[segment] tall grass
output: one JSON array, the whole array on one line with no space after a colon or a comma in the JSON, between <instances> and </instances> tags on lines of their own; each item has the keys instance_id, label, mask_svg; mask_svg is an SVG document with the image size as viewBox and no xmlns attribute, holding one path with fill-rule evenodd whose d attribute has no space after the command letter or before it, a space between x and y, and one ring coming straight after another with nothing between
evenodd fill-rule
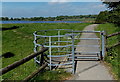
<instances>
[{"instance_id":1,"label":"tall grass","mask_svg":"<svg viewBox=\"0 0 120 82\"><path fill-rule=\"evenodd\" d=\"M120 72L119 71L120 67L119 69L120 64L119 57L120 59L119 51L120 50L118 50L120 46L113 48L109 50L108 51L105 58L105 61L111 65L112 66L112 70L115 74L115 78L117 79L120 78ZM112 24L108 23L106 24L101 24L98 26L99 27L95 29L97 30L101 30L102 32L102 30L106 31L107 35L114 33L119 31L119 27L116 26ZM112 36L114 37L109 37L111 38L107 39L106 47L110 47L119 42L119 38L118 37L120 36Z\"/></svg>"},{"instance_id":2,"label":"tall grass","mask_svg":"<svg viewBox=\"0 0 120 82\"><path fill-rule=\"evenodd\" d=\"M14 56L9 58L4 58L3 56L0 60L2 59L2 66L3 68L29 55L32 53L33 53L34 44L33 43L33 33L34 31L50 29L70 29L79 30L83 30L84 27L90 24L91 23L83 23L79 24L79 23L74 24L70 23L72 24L64 23L59 23L53 24L55 23L47 24L41 23L38 23L34 24L2 24L2 28L9 28L14 27L16 26L20 28L8 30L2 31L2 54L4 54L8 52L10 52L15 55ZM34 62L34 60L33 59L28 62L22 65L7 73L3 75L3 79L16 80L22 80L30 74L36 69L38 68Z\"/></svg>"}]
</instances>

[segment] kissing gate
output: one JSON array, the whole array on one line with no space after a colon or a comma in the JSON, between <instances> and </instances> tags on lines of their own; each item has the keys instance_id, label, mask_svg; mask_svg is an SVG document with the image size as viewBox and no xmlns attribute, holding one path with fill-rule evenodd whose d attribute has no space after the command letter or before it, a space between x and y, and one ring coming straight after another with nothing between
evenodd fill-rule
<instances>
[{"instance_id":1,"label":"kissing gate","mask_svg":"<svg viewBox=\"0 0 120 82\"><path fill-rule=\"evenodd\" d=\"M48 29L50 30L45 30L37 31L33 33L34 35L34 43L35 47L34 48L34 52L37 52L39 50L43 47L47 47L50 49L45 53L48 58L47 61L48 65L50 69L51 70L56 67L61 68L71 68L71 71L74 75L75 71L75 61L78 60L92 60L92 59L96 60L100 60L104 57L105 53L105 39L104 35L105 35L104 31L74 31L70 29ZM84 45L80 44L79 46L79 42L82 40L88 40L86 41L93 40L97 40L99 44L100 45ZM98 50L100 51L89 52L85 51L85 53L83 49L83 51L79 51L78 52L77 47L88 47L92 48L92 47L100 49ZM85 34L94 33L99 33L97 34L101 37L97 38L83 38L79 35L81 35L81 33L87 33ZM41 57L39 56L34 58L36 63L41 63L40 60Z\"/></svg>"}]
</instances>

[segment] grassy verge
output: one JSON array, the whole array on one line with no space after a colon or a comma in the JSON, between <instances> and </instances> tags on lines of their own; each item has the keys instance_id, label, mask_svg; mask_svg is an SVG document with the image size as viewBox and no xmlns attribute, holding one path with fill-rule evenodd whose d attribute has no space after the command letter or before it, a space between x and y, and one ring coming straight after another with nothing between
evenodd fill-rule
<instances>
[{"instance_id":1,"label":"grassy verge","mask_svg":"<svg viewBox=\"0 0 120 82\"><path fill-rule=\"evenodd\" d=\"M38 80L51 80L51 82L54 80L68 80L72 77L71 74L62 70L58 70L54 71L44 71L39 74L35 77L31 79L31 81ZM46 78L46 76L47 76L47 77Z\"/></svg>"},{"instance_id":2,"label":"grassy verge","mask_svg":"<svg viewBox=\"0 0 120 82\"><path fill-rule=\"evenodd\" d=\"M105 60L112 68L112 72L114 73L116 79L120 78L120 72L119 71L120 67L119 69L120 63L119 58L120 58L118 53L118 49L120 46L113 48L109 50L108 51L106 55ZM119 27L116 26L112 24L106 23L108 24L102 24L98 26L99 27L95 29L97 30L101 30L102 32L102 30L106 31L107 35L114 33L119 31ZM109 47L115 44L116 43L118 43L119 39L118 37L120 36L115 36L113 37L112 37L108 39L107 40L106 47Z\"/></svg>"},{"instance_id":3,"label":"grassy verge","mask_svg":"<svg viewBox=\"0 0 120 82\"><path fill-rule=\"evenodd\" d=\"M52 24L54 23L48 24L43 24L45 23L38 24L38 23L36 24L3 24L2 27L3 28L7 30L2 31L2 54L8 53L8 51L11 55L12 53L12 57L8 58L3 58L5 57L0 58L1 61L2 59L2 66L3 68L9 65L10 64L14 63L14 62L19 60L27 56L32 53L33 53L34 44L33 43L33 34L31 34L35 31L49 29L70 29L79 30L83 30L84 27L90 24L91 23L84 23L78 24L80 23L74 24L60 23ZM30 74L36 69L37 69L37 67L34 63L34 60L32 60L28 62L9 72L3 75L3 79L16 80L22 80ZM13 29L10 29L11 28Z\"/></svg>"}]
</instances>

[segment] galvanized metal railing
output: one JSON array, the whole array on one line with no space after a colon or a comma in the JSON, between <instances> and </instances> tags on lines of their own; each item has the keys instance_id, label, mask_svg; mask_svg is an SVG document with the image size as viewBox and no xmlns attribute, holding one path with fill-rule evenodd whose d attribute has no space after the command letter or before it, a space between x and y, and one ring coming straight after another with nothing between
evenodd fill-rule
<instances>
[{"instance_id":1,"label":"galvanized metal railing","mask_svg":"<svg viewBox=\"0 0 120 82\"><path fill-rule=\"evenodd\" d=\"M48 65L51 71L52 69L52 67L55 66L59 66L72 65L72 71L74 74L74 36L65 34L69 31L73 31L70 29L51 29L49 30L45 30L37 31L33 33L34 37L34 43L35 47L34 48L34 52L37 52L37 48L40 47L48 47L49 49L48 53L47 54L48 59L49 57ZM65 60L64 63L58 63L56 62L60 60L57 60L61 58L63 60L68 57L72 55L73 56L72 61ZM44 42L42 43L38 43L37 39L38 41L39 39L43 39ZM38 61L37 58L38 57L33 58L35 59L35 62L40 63L39 59ZM67 39L69 38L72 38L72 40ZM51 33L52 35L49 34ZM44 33L41 33L42 32Z\"/></svg>"},{"instance_id":2,"label":"galvanized metal railing","mask_svg":"<svg viewBox=\"0 0 120 82\"><path fill-rule=\"evenodd\" d=\"M51 71L53 66L59 66L72 65L72 72L74 75L75 71L75 54L78 53L76 54L80 53L79 54L83 53L92 54L96 54L102 59L104 57L105 53L105 32L103 31L74 31L70 29L54 29L50 30L45 30L37 31L33 33L34 37L34 43L35 47L34 48L34 52L36 52L39 50L36 48L41 47L45 47L49 48L49 51L47 53L47 57L49 58L48 65L50 69ZM99 40L100 44L98 45L74 45L76 44L76 40ZM77 46L80 47L99 47L100 50L95 52L77 52L75 50L75 49ZM81 33L99 33L100 37L98 38L80 38ZM64 62L64 63L55 63L54 61L58 62L59 61L58 59L60 58L64 58L62 59L63 61L64 59L65 58L67 58L67 59L65 64L65 61ZM35 59L34 57L35 61L35 62L40 63L40 62L36 56ZM43 38L43 42L41 42L41 38L42 40ZM53 59L56 58L56 60ZM37 40L39 40L40 38L40 41ZM40 56L39 58L41 58ZM63 31L65 32L62 32ZM39 43L40 42L42 43ZM72 60L69 60L70 59Z\"/></svg>"},{"instance_id":3,"label":"galvanized metal railing","mask_svg":"<svg viewBox=\"0 0 120 82\"><path fill-rule=\"evenodd\" d=\"M75 47L79 46L80 47L97 47L95 48L99 47L100 51L98 52L76 52L79 53L93 53L100 54L98 55L103 57L99 57L102 59L105 55L105 42L106 40L105 35L106 37L105 31L69 31L71 34L71 32L75 34L74 35L77 33L99 33L100 37L99 35L99 38L74 38L74 40L79 40L77 39L82 40L99 40L99 44L101 45L74 45ZM70 38L69 37L69 39L70 39Z\"/></svg>"}]
</instances>

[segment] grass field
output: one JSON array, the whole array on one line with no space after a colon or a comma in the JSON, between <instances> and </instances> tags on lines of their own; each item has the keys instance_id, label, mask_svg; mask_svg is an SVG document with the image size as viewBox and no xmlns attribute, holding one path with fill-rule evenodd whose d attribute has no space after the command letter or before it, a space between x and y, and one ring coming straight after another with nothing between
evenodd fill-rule
<instances>
[{"instance_id":1,"label":"grass field","mask_svg":"<svg viewBox=\"0 0 120 82\"><path fill-rule=\"evenodd\" d=\"M94 23L96 19L97 18L82 18L78 19L64 19L64 21L80 21L90 23Z\"/></svg>"},{"instance_id":2,"label":"grass field","mask_svg":"<svg viewBox=\"0 0 120 82\"><path fill-rule=\"evenodd\" d=\"M112 70L114 74L116 79L120 78L120 71L119 73L120 68L118 67L120 67L120 63L119 59L120 57L119 52L120 46L113 48L108 51L106 55L105 60L108 64L109 62L109 64L112 68ZM120 30L120 28L112 24L108 23L107 24L103 24L99 25L97 29L95 30L101 30L102 32L102 30L106 31L106 33L107 35L120 31L119 28ZM109 37L111 38L107 39L106 47L110 47L115 44L119 42L119 36L115 36L113 37Z\"/></svg>"},{"instance_id":3,"label":"grass field","mask_svg":"<svg viewBox=\"0 0 120 82\"><path fill-rule=\"evenodd\" d=\"M83 30L84 27L90 24L91 23L78 23L74 24L60 23L52 24L54 23L48 24L40 23L42 24L37 23L35 24L2 24L2 28L6 29L2 31L2 54L8 53L8 52L13 55L12 57L8 58L3 58L5 57L0 58L1 61L2 59L2 66L3 68L9 65L10 64L14 63L14 62L19 60L31 54L32 53L33 53L34 44L33 43L33 32L35 31L49 29L70 29L79 30ZM22 80L30 74L36 69L37 69L36 65L35 64L33 58L32 60L24 64L9 72L3 75L3 79L16 80ZM14 29L9 29L12 28Z\"/></svg>"}]
</instances>

